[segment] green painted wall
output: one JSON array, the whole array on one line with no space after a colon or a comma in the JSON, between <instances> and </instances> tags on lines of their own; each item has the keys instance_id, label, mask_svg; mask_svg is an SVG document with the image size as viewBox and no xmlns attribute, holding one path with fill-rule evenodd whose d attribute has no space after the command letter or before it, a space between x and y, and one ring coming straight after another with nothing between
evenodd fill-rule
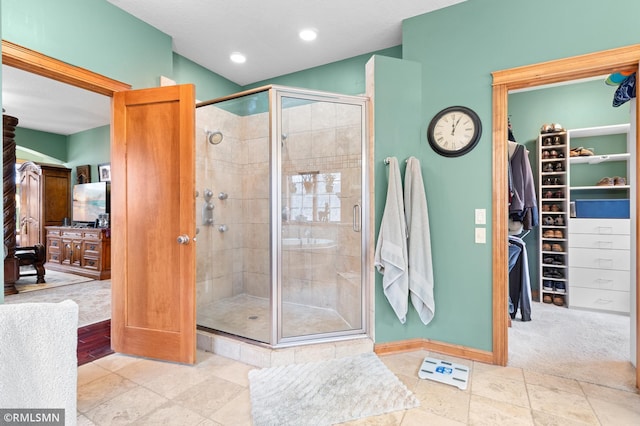
<instances>
[{"instance_id":1,"label":"green painted wall","mask_svg":"<svg viewBox=\"0 0 640 426\"><path fill-rule=\"evenodd\" d=\"M414 315L402 328L404 336L428 338L488 350L492 349L492 317L491 224L487 225L488 244L474 244L474 208L487 208L487 217L491 219L491 145L492 71L633 44L639 41L640 29L632 19L620 19L621 9L628 17L640 13L640 4L634 0L622 0L613 8L605 8L593 1L593 7L587 7L584 0L541 0L534 2L527 0L470 0L450 7L406 20L403 25L403 59L422 63L422 121L413 130L415 141L420 141L420 148L413 153L422 162L429 207L434 266L437 323L425 327ZM471 153L459 158L444 158L434 153L426 144L425 133L430 118L442 108L459 104L473 108L481 117L484 129L480 143ZM376 320L376 342L398 341L398 324L382 320L382 312L378 312ZM392 141L376 140L376 163L382 159L377 153L392 145ZM384 188L376 187L376 199L384 195ZM546 20L550 13L553 18L553 25ZM390 78L379 83L390 84L394 77Z\"/></svg>"},{"instance_id":2,"label":"green painted wall","mask_svg":"<svg viewBox=\"0 0 640 426\"><path fill-rule=\"evenodd\" d=\"M74 65L79 66L129 84L136 88L141 88L157 86L161 75L172 76L172 39L167 35L103 0L2 0L2 38Z\"/></svg>"},{"instance_id":3,"label":"green painted wall","mask_svg":"<svg viewBox=\"0 0 640 426\"><path fill-rule=\"evenodd\" d=\"M194 83L196 87L196 98L200 101L206 101L242 91L242 87L206 69L192 61L180 55L173 53L173 78L178 84L189 83Z\"/></svg>"},{"instance_id":4,"label":"green painted wall","mask_svg":"<svg viewBox=\"0 0 640 426\"><path fill-rule=\"evenodd\" d=\"M349 95L360 95L365 93L365 76L364 69L367 62L374 54L391 57L402 58L402 46L394 47L358 56L344 60L281 76L252 84L244 87L244 89L259 87L269 84L279 84L294 87L325 91Z\"/></svg>"},{"instance_id":5,"label":"green painted wall","mask_svg":"<svg viewBox=\"0 0 640 426\"><path fill-rule=\"evenodd\" d=\"M67 136L18 127L17 126L15 139L17 147L25 148L55 159L61 162L66 162L68 159Z\"/></svg>"},{"instance_id":6,"label":"green painted wall","mask_svg":"<svg viewBox=\"0 0 640 426\"><path fill-rule=\"evenodd\" d=\"M65 165L72 169L72 182L76 182L76 167L80 165L91 165L91 182L99 182L98 173L98 164L106 163L110 163L110 126L104 126L81 132L68 136L67 143L69 160Z\"/></svg>"},{"instance_id":7,"label":"green painted wall","mask_svg":"<svg viewBox=\"0 0 640 426\"><path fill-rule=\"evenodd\" d=\"M509 95L508 104L510 118L514 134L518 142L526 146L530 153L529 157L534 177L538 174L538 156L537 137L542 124L556 122L569 129L626 123L630 121L628 104L616 108L611 105L616 87L606 85L603 78L595 81L580 82L570 85L542 88L537 90L513 93ZM607 176L626 175L626 171L621 170L622 163L603 163L596 166L572 168L571 178L577 183L582 179L582 185L586 185L586 181L596 179L594 176ZM583 139L572 142L572 146L586 146L596 148L595 153L604 154L626 150L626 139L623 134L594 140ZM539 228L535 228L525 238L528 249L529 268L532 288L538 289L538 248ZM598 194L581 194L582 198L594 196L604 198L608 195Z\"/></svg>"}]
</instances>

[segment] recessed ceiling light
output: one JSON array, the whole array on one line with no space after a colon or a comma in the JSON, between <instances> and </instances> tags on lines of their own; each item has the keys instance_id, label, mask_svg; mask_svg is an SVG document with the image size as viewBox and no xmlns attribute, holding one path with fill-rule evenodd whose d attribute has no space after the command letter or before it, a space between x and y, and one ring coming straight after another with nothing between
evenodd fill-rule
<instances>
[{"instance_id":1,"label":"recessed ceiling light","mask_svg":"<svg viewBox=\"0 0 640 426\"><path fill-rule=\"evenodd\" d=\"M305 29L301 31L300 30L299 36L302 40L307 41L312 41L316 39L317 37L317 31L313 29Z\"/></svg>"},{"instance_id":2,"label":"recessed ceiling light","mask_svg":"<svg viewBox=\"0 0 640 426\"><path fill-rule=\"evenodd\" d=\"M245 63L246 61L246 56L238 52L233 52L230 56L231 61L235 63Z\"/></svg>"}]
</instances>

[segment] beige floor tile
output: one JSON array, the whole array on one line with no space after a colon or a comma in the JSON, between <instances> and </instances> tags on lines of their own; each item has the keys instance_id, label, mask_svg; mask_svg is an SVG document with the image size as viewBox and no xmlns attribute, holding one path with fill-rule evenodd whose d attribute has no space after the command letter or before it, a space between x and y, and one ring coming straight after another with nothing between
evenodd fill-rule
<instances>
[{"instance_id":1,"label":"beige floor tile","mask_svg":"<svg viewBox=\"0 0 640 426\"><path fill-rule=\"evenodd\" d=\"M580 421L572 420L566 418L553 415L542 411L532 410L532 414L535 425L540 426L585 426L585 423Z\"/></svg>"},{"instance_id":2,"label":"beige floor tile","mask_svg":"<svg viewBox=\"0 0 640 426\"><path fill-rule=\"evenodd\" d=\"M237 384L211 375L209 379L192 387L184 392L176 396L173 401L185 407L197 412L204 417L210 418L218 410L239 395L245 388Z\"/></svg>"},{"instance_id":3,"label":"beige floor tile","mask_svg":"<svg viewBox=\"0 0 640 426\"><path fill-rule=\"evenodd\" d=\"M620 426L627 425L631 426L640 424L640 413L637 406L633 407L625 405L601 400L594 398L590 398L589 401L597 417L603 426Z\"/></svg>"},{"instance_id":4,"label":"beige floor tile","mask_svg":"<svg viewBox=\"0 0 640 426\"><path fill-rule=\"evenodd\" d=\"M91 362L78 367L78 377L77 381L79 387L85 384L110 374L110 371L103 368Z\"/></svg>"},{"instance_id":5,"label":"beige floor tile","mask_svg":"<svg viewBox=\"0 0 640 426\"><path fill-rule=\"evenodd\" d=\"M415 396L420 400L420 405L419 409L439 416L460 422L466 423L468 419L468 408L470 393L468 390L462 391L455 387L436 382L429 380L421 380L416 386L414 392Z\"/></svg>"},{"instance_id":6,"label":"beige floor tile","mask_svg":"<svg viewBox=\"0 0 640 426\"><path fill-rule=\"evenodd\" d=\"M473 362L472 375L473 375L472 380L481 379L490 379L494 377L504 378L516 381L524 381L523 370L519 368L498 366L479 362Z\"/></svg>"},{"instance_id":7,"label":"beige floor tile","mask_svg":"<svg viewBox=\"0 0 640 426\"><path fill-rule=\"evenodd\" d=\"M508 403L491 398L484 397L479 395L472 395L469 406L469 419L468 424L473 425L533 425L533 420L529 409L521 406Z\"/></svg>"},{"instance_id":8,"label":"beige floor tile","mask_svg":"<svg viewBox=\"0 0 640 426\"><path fill-rule=\"evenodd\" d=\"M141 386L138 386L109 400L88 411L85 415L96 424L101 425L111 425L130 424L159 407L167 402L167 399Z\"/></svg>"},{"instance_id":9,"label":"beige floor tile","mask_svg":"<svg viewBox=\"0 0 640 426\"><path fill-rule=\"evenodd\" d=\"M344 426L391 426L400 425L402 421L405 411L396 411L391 413L359 419L347 422L339 423L339 425Z\"/></svg>"},{"instance_id":10,"label":"beige floor tile","mask_svg":"<svg viewBox=\"0 0 640 426\"><path fill-rule=\"evenodd\" d=\"M77 387L77 410L84 413L97 406L133 388L138 386L138 385L123 377L114 373L111 373L98 379Z\"/></svg>"},{"instance_id":11,"label":"beige floor tile","mask_svg":"<svg viewBox=\"0 0 640 426\"><path fill-rule=\"evenodd\" d=\"M521 370L519 374L512 372L505 372L501 373L493 369L480 372L476 370L472 371L471 390L472 394L523 407L530 408L529 400L526 389ZM521 378L515 380L509 377L519 377Z\"/></svg>"},{"instance_id":12,"label":"beige floor tile","mask_svg":"<svg viewBox=\"0 0 640 426\"><path fill-rule=\"evenodd\" d=\"M140 362L144 360L144 358L127 355L115 353L99 359L91 363L101 367L107 370L114 372L126 366Z\"/></svg>"},{"instance_id":13,"label":"beige floor tile","mask_svg":"<svg viewBox=\"0 0 640 426\"><path fill-rule=\"evenodd\" d=\"M144 416L136 420L136 424L142 425L193 426L199 425L206 419L197 413L170 401L167 402Z\"/></svg>"},{"instance_id":14,"label":"beige floor tile","mask_svg":"<svg viewBox=\"0 0 640 426\"><path fill-rule=\"evenodd\" d=\"M411 352L389 355L384 355L379 357L382 361L394 374L412 377L417 377L418 375L419 369L425 357L428 356L428 352L424 351L414 351L416 352Z\"/></svg>"},{"instance_id":15,"label":"beige floor tile","mask_svg":"<svg viewBox=\"0 0 640 426\"><path fill-rule=\"evenodd\" d=\"M161 375L169 375L186 367L183 365L147 359L143 359L138 362L130 364L116 370L116 373L138 384L146 384L146 383L156 379Z\"/></svg>"},{"instance_id":16,"label":"beige floor tile","mask_svg":"<svg viewBox=\"0 0 640 426\"><path fill-rule=\"evenodd\" d=\"M465 425L466 423L454 420L429 412L418 409L407 410L401 423L392 423L395 425L400 424L403 426L423 426L427 425L448 426L454 426Z\"/></svg>"},{"instance_id":17,"label":"beige floor tile","mask_svg":"<svg viewBox=\"0 0 640 426\"><path fill-rule=\"evenodd\" d=\"M255 369L256 367L239 362L235 361L223 368L215 368L210 370L212 375L239 385L245 387L249 387L248 376L249 371Z\"/></svg>"},{"instance_id":18,"label":"beige floor tile","mask_svg":"<svg viewBox=\"0 0 640 426\"><path fill-rule=\"evenodd\" d=\"M640 413L640 391L636 390L635 392L629 392L602 386L586 383L580 383L581 386L589 401L595 398L596 399L621 405Z\"/></svg>"},{"instance_id":19,"label":"beige floor tile","mask_svg":"<svg viewBox=\"0 0 640 426\"><path fill-rule=\"evenodd\" d=\"M585 396L532 384L528 384L527 387L532 409L545 412L553 415L571 420L584 422L586 424L598 424L598 421L590 405Z\"/></svg>"},{"instance_id":20,"label":"beige floor tile","mask_svg":"<svg viewBox=\"0 0 640 426\"><path fill-rule=\"evenodd\" d=\"M85 416L81 414L80 413L77 417L77 421L76 425L79 426L94 426L95 424Z\"/></svg>"},{"instance_id":21,"label":"beige floor tile","mask_svg":"<svg viewBox=\"0 0 640 426\"><path fill-rule=\"evenodd\" d=\"M527 384L531 384L543 386L552 389L573 393L580 395L584 395L583 390L578 381L570 379L533 372L524 370L524 374L525 380Z\"/></svg>"},{"instance_id":22,"label":"beige floor tile","mask_svg":"<svg viewBox=\"0 0 640 426\"><path fill-rule=\"evenodd\" d=\"M157 377L145 382L143 386L169 399L173 398L192 387L207 380L211 375L210 371L194 368L196 367L183 365L178 368L171 368L167 371L163 373L159 373Z\"/></svg>"},{"instance_id":23,"label":"beige floor tile","mask_svg":"<svg viewBox=\"0 0 640 426\"><path fill-rule=\"evenodd\" d=\"M223 425L244 425L251 426L252 422L251 411L251 405L249 393L249 389L242 391L234 398L217 410L214 414L210 416L211 419Z\"/></svg>"}]
</instances>

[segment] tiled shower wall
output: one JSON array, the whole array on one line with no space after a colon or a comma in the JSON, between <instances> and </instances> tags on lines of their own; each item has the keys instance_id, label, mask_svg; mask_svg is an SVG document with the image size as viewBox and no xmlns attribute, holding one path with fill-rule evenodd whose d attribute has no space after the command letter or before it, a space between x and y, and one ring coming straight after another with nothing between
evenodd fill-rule
<instances>
[{"instance_id":1,"label":"tiled shower wall","mask_svg":"<svg viewBox=\"0 0 640 426\"><path fill-rule=\"evenodd\" d=\"M212 106L197 108L196 151L198 192L197 207L200 232L197 237L197 299L199 307L212 301L243 293L260 297L270 297L269 220L269 180L268 113L241 117ZM291 176L318 170L320 175L331 173L340 175L335 187L340 205L339 222L321 222L308 217L303 221L292 212L283 221L283 238L297 239L305 236L312 241L323 240L323 244L303 247L289 246L283 249L282 257L283 273L282 301L334 309L353 326L359 327L361 300L360 270L362 261L359 252L361 234L353 231L353 206L361 200L361 114L358 106L316 102L283 110L283 131L282 154L284 206L292 195L285 187ZM203 193L206 188L213 191L215 225L211 227L201 225L201 210L204 203ZM224 139L218 146L207 143L205 129L223 131ZM217 200L218 192L228 192L227 200ZM220 233L217 227L222 224L228 225L228 232ZM317 183L314 191L325 191L324 183Z\"/></svg>"}]
</instances>

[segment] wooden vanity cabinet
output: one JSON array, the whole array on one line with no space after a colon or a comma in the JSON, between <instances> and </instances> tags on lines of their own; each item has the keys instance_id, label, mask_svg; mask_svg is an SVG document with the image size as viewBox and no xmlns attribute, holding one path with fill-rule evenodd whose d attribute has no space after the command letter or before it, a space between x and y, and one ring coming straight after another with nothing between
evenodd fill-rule
<instances>
[{"instance_id":1,"label":"wooden vanity cabinet","mask_svg":"<svg viewBox=\"0 0 640 426\"><path fill-rule=\"evenodd\" d=\"M84 228L49 226L46 229L46 245L47 261L45 265L45 269L71 273L89 277L99 280L110 279L111 275L111 251L110 228Z\"/></svg>"}]
</instances>

